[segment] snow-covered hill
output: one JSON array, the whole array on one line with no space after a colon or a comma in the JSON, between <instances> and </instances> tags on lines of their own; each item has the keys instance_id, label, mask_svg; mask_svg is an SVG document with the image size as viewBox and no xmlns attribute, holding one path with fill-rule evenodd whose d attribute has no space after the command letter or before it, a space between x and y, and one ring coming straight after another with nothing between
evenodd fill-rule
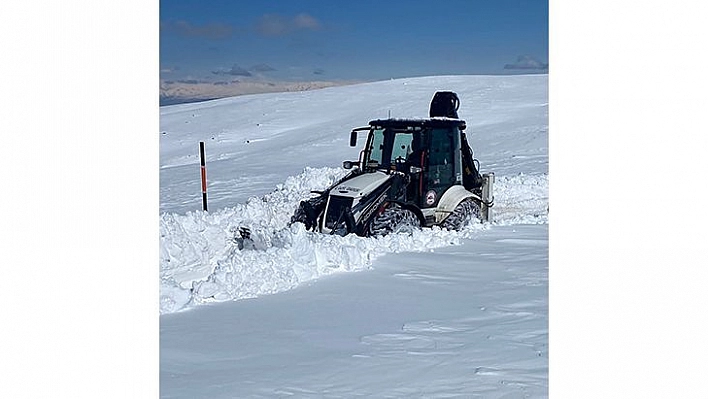
<instances>
[{"instance_id":1,"label":"snow-covered hill","mask_svg":"<svg viewBox=\"0 0 708 399\"><path fill-rule=\"evenodd\" d=\"M359 395L392 397L429 396L539 397L547 395L548 283L548 114L547 75L522 76L457 76L402 79L297 93L260 94L160 108L160 160L161 392L164 397L268 397L289 396L346 397ZM378 238L328 236L305 231L300 224L286 226L296 206L311 190L322 189L344 173L340 161L357 159L359 150L348 146L348 131L382 117L425 117L434 91L455 90L461 99L460 117L467 121L469 138L483 171L496 172L494 224L473 224L458 233L435 228ZM198 141L206 141L210 212L202 212ZM242 225L254 231L256 249L240 251L233 240Z\"/></svg>"},{"instance_id":2,"label":"snow-covered hill","mask_svg":"<svg viewBox=\"0 0 708 399\"><path fill-rule=\"evenodd\" d=\"M162 107L160 113L160 211L181 213L201 209L201 192L199 176L198 141L205 141L209 185L210 209L214 210L246 202L252 196L259 197L272 191L289 177L301 174L305 167L338 167L346 159L357 160L359 149L347 145L351 128L366 125L370 120L388 117L427 117L433 93L438 90L452 90L458 93L461 103L458 113L467 123L473 148L482 165L482 169L495 171L498 176L511 176L519 174L542 174L548 172L548 112L547 75L523 76L458 76L403 79L301 92L250 95L203 102Z\"/></svg>"}]
</instances>

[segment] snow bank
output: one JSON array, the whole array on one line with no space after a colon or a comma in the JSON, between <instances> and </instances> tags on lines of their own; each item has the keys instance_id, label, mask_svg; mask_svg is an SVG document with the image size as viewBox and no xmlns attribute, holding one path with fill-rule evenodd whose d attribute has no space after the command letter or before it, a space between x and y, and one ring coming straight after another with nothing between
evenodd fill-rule
<instances>
[{"instance_id":1,"label":"snow bank","mask_svg":"<svg viewBox=\"0 0 708 399\"><path fill-rule=\"evenodd\" d=\"M302 224L287 225L300 200L308 198L311 190L322 190L346 174L347 170L328 168L306 168L300 175L289 178L273 192L260 198L251 198L244 204L210 213L199 211L184 214L162 213L160 220L161 246L160 250L161 290L160 312L164 314L186 309L206 302L236 300L285 291L311 280L333 273L359 271L369 267L374 259L387 253L426 251L445 246L456 245L495 225L548 223L548 180L546 174L536 175L499 176L496 180L495 191L494 224L473 224L458 232L435 228L416 231L412 234L393 234L385 237L364 238L353 235L344 237L307 232ZM250 227L255 248L239 249L235 239L241 226Z\"/></svg>"},{"instance_id":2,"label":"snow bank","mask_svg":"<svg viewBox=\"0 0 708 399\"><path fill-rule=\"evenodd\" d=\"M514 176L504 176L496 177L494 187L495 205L492 209L494 214L494 224L502 225L525 224L547 224L549 208L548 191L548 174L530 175L521 173Z\"/></svg>"}]
</instances>

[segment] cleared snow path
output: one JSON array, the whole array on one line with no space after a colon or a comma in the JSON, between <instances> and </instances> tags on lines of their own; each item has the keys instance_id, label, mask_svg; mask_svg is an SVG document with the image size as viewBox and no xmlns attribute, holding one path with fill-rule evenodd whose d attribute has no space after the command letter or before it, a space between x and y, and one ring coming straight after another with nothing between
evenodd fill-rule
<instances>
[{"instance_id":1,"label":"cleared snow path","mask_svg":"<svg viewBox=\"0 0 708 399\"><path fill-rule=\"evenodd\" d=\"M320 190L327 187L347 172L343 169L323 168L306 168L302 174L289 178L273 192L261 198L251 198L247 203L209 213L198 211L184 214L162 213L160 220L161 248L160 254L161 286L160 310L162 314L174 312L208 302L244 299L290 290L305 282L333 273L357 271L369 268L373 260L386 253L407 252L420 252L451 245L458 245L478 232L496 225L529 224L545 224L548 220L548 180L546 174L532 175L498 176L495 186L494 224L473 224L459 232L443 230L437 228L420 230L411 235L398 234L377 238L364 238L353 235L343 237L326 235L305 231L303 224L287 225L300 200L308 197L311 190ZM250 227L257 249L239 250L235 240L240 226Z\"/></svg>"}]
</instances>

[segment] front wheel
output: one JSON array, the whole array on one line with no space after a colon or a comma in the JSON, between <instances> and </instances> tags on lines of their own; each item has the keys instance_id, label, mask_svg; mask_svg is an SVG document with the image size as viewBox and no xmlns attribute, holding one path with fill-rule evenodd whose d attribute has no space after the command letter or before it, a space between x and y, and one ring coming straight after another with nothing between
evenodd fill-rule
<instances>
[{"instance_id":1,"label":"front wheel","mask_svg":"<svg viewBox=\"0 0 708 399\"><path fill-rule=\"evenodd\" d=\"M371 221L367 228L366 236L383 236L392 233L410 233L421 226L420 220L412 211L402 208L397 204L393 204L388 207Z\"/></svg>"},{"instance_id":2,"label":"front wheel","mask_svg":"<svg viewBox=\"0 0 708 399\"><path fill-rule=\"evenodd\" d=\"M440 225L441 228L445 228L449 230L459 230L474 220L480 220L480 206L476 202L469 198L467 198L459 203L453 211Z\"/></svg>"}]
</instances>

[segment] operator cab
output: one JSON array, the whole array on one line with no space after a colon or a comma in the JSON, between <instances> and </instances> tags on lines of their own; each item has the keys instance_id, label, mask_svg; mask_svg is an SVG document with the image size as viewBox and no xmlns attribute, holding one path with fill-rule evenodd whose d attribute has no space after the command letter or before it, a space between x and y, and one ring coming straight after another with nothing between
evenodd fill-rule
<instances>
[{"instance_id":1,"label":"operator cab","mask_svg":"<svg viewBox=\"0 0 708 399\"><path fill-rule=\"evenodd\" d=\"M482 180L472 159L472 154L464 133L466 125L464 120L442 117L436 117L428 119L396 119L374 120L369 122L367 142L361 154L359 164L364 171L383 171L388 173L399 172L408 175L410 182L407 189L407 201L411 201L421 208L436 207L441 195L452 185L464 185L469 191L481 188ZM356 144L355 136L357 131L366 130L361 128L353 130L352 144Z\"/></svg>"}]
</instances>

